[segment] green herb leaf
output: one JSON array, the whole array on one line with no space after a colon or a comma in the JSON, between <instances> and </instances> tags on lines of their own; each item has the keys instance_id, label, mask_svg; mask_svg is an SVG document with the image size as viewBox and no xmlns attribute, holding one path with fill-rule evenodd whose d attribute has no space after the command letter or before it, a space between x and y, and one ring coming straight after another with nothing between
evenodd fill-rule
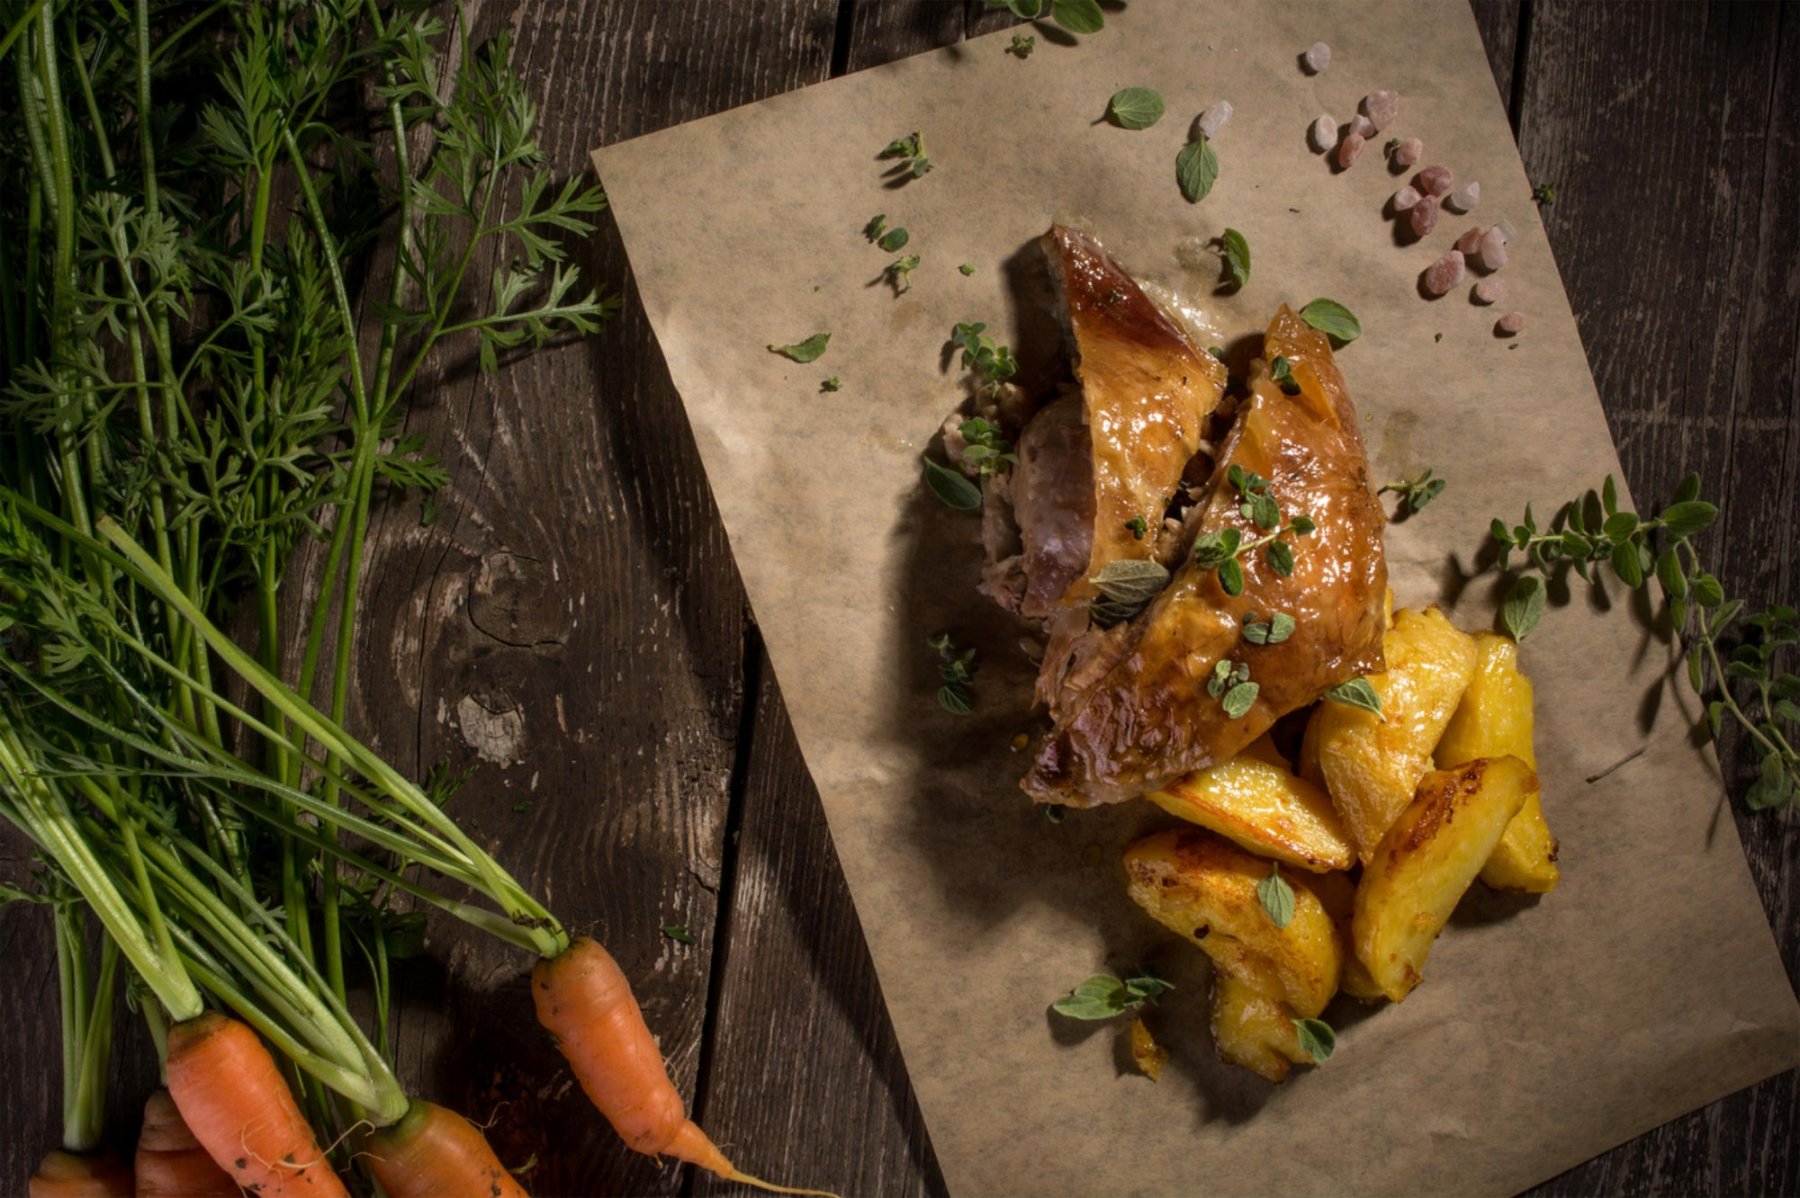
<instances>
[{"instance_id":1,"label":"green herb leaf","mask_svg":"<svg viewBox=\"0 0 1800 1198\"><path fill-rule=\"evenodd\" d=\"M1258 899L1269 918L1278 929L1285 929L1291 923L1295 912L1295 896L1291 887L1279 873L1279 864L1272 866L1271 873L1257 884L1256 891Z\"/></svg>"},{"instance_id":2,"label":"green herb leaf","mask_svg":"<svg viewBox=\"0 0 1800 1198\"><path fill-rule=\"evenodd\" d=\"M1692 578L1692 592L1695 603L1704 608L1713 608L1719 606L1724 600L1724 593L1722 585L1716 577L1709 573L1703 571Z\"/></svg>"},{"instance_id":3,"label":"green herb leaf","mask_svg":"<svg viewBox=\"0 0 1800 1198\"><path fill-rule=\"evenodd\" d=\"M1243 717L1252 707L1259 693L1260 685L1253 681L1239 683L1227 691L1221 699L1221 704L1228 717L1235 720Z\"/></svg>"},{"instance_id":4,"label":"green herb leaf","mask_svg":"<svg viewBox=\"0 0 1800 1198\"><path fill-rule=\"evenodd\" d=\"M1295 1021L1295 1026L1302 1050L1317 1064L1323 1064L1334 1053L1336 1038L1334 1030L1327 1024L1317 1018L1306 1018Z\"/></svg>"},{"instance_id":5,"label":"green herb leaf","mask_svg":"<svg viewBox=\"0 0 1800 1198\"><path fill-rule=\"evenodd\" d=\"M1656 574L1665 594L1675 599L1684 598L1688 592L1687 579L1681 567L1676 551L1671 548L1659 555L1656 562Z\"/></svg>"},{"instance_id":6,"label":"green herb leaf","mask_svg":"<svg viewBox=\"0 0 1800 1198\"><path fill-rule=\"evenodd\" d=\"M836 392L841 390L842 384L841 379L837 376L830 376L821 382L821 390L825 392Z\"/></svg>"},{"instance_id":7,"label":"green herb leaf","mask_svg":"<svg viewBox=\"0 0 1800 1198\"><path fill-rule=\"evenodd\" d=\"M873 243L879 240L887 229L885 214L877 214L868 222L863 231L866 238Z\"/></svg>"},{"instance_id":8,"label":"green herb leaf","mask_svg":"<svg viewBox=\"0 0 1800 1198\"><path fill-rule=\"evenodd\" d=\"M952 714L963 716L972 714L972 705L968 691L964 688L960 688L945 684L937 690L937 699L941 707Z\"/></svg>"},{"instance_id":9,"label":"green herb leaf","mask_svg":"<svg viewBox=\"0 0 1800 1198\"><path fill-rule=\"evenodd\" d=\"M1290 638L1297 626L1294 617L1283 612L1278 611L1271 614L1266 643L1271 644L1278 644Z\"/></svg>"},{"instance_id":10,"label":"green herb leaf","mask_svg":"<svg viewBox=\"0 0 1800 1198\"><path fill-rule=\"evenodd\" d=\"M1717 518L1717 508L1710 503L1696 500L1687 500L1673 504L1663 512L1660 518L1664 526L1671 536L1680 539L1693 536L1710 526Z\"/></svg>"},{"instance_id":11,"label":"green herb leaf","mask_svg":"<svg viewBox=\"0 0 1800 1198\"><path fill-rule=\"evenodd\" d=\"M1546 595L1542 579L1534 574L1523 574L1512 583L1502 604L1501 617L1503 625L1514 640L1522 642L1537 625L1545 611Z\"/></svg>"},{"instance_id":12,"label":"green herb leaf","mask_svg":"<svg viewBox=\"0 0 1800 1198\"><path fill-rule=\"evenodd\" d=\"M1194 560L1201 569L1215 568L1235 555L1241 545L1242 533L1233 527L1201 535L1196 541L1194 549Z\"/></svg>"},{"instance_id":13,"label":"green herb leaf","mask_svg":"<svg viewBox=\"0 0 1800 1198\"><path fill-rule=\"evenodd\" d=\"M1249 282L1251 267L1251 256L1247 241L1242 233L1235 229L1227 227L1220 239L1224 254L1228 281L1235 287L1241 288Z\"/></svg>"},{"instance_id":14,"label":"green herb leaf","mask_svg":"<svg viewBox=\"0 0 1800 1198\"><path fill-rule=\"evenodd\" d=\"M1617 486L1614 476L1609 473L1604 479L1601 496L1603 510L1606 516L1610 517L1618 513Z\"/></svg>"},{"instance_id":15,"label":"green herb leaf","mask_svg":"<svg viewBox=\"0 0 1800 1198\"><path fill-rule=\"evenodd\" d=\"M960 273L966 277L974 274L977 268L973 263L963 263L958 268Z\"/></svg>"},{"instance_id":16,"label":"green herb leaf","mask_svg":"<svg viewBox=\"0 0 1800 1198\"><path fill-rule=\"evenodd\" d=\"M1290 395L1297 394L1301 388L1292 376L1291 363L1284 356L1278 355L1269 362L1269 377L1276 382L1284 393Z\"/></svg>"},{"instance_id":17,"label":"green herb leaf","mask_svg":"<svg viewBox=\"0 0 1800 1198\"><path fill-rule=\"evenodd\" d=\"M1277 540L1268 544L1265 554L1267 563L1276 574L1284 578L1291 577L1295 568L1295 557L1293 547L1285 541Z\"/></svg>"},{"instance_id":18,"label":"green herb leaf","mask_svg":"<svg viewBox=\"0 0 1800 1198\"><path fill-rule=\"evenodd\" d=\"M1051 17L1055 23L1071 33L1080 34L1091 34L1099 32L1105 25L1104 15L1096 0L1051 0Z\"/></svg>"},{"instance_id":19,"label":"green herb leaf","mask_svg":"<svg viewBox=\"0 0 1800 1198\"><path fill-rule=\"evenodd\" d=\"M1697 499L1701 486L1701 480L1698 472L1690 472L1677 487L1671 502L1677 504Z\"/></svg>"},{"instance_id":20,"label":"green herb leaf","mask_svg":"<svg viewBox=\"0 0 1800 1198\"><path fill-rule=\"evenodd\" d=\"M1761 762L1759 776L1746 793L1744 803L1751 811L1767 809L1783 805L1796 800L1796 792L1793 778L1787 773L1779 753L1771 751L1764 756Z\"/></svg>"},{"instance_id":21,"label":"green herb leaf","mask_svg":"<svg viewBox=\"0 0 1800 1198\"><path fill-rule=\"evenodd\" d=\"M1613 545L1610 555L1611 564L1615 573L1625 585L1635 589L1643 584L1644 576L1637 546L1628 540Z\"/></svg>"},{"instance_id":22,"label":"green herb leaf","mask_svg":"<svg viewBox=\"0 0 1800 1198\"><path fill-rule=\"evenodd\" d=\"M1316 530L1316 523L1307 515L1296 515L1289 521L1289 526L1296 535L1303 536L1309 535Z\"/></svg>"},{"instance_id":23,"label":"green herb leaf","mask_svg":"<svg viewBox=\"0 0 1800 1198\"><path fill-rule=\"evenodd\" d=\"M903 227L896 227L886 231L877 240L878 247L887 252L896 252L905 247L909 240L909 231Z\"/></svg>"},{"instance_id":24,"label":"green herb leaf","mask_svg":"<svg viewBox=\"0 0 1800 1198\"><path fill-rule=\"evenodd\" d=\"M1300 314L1305 321L1339 343L1348 343L1358 338L1362 332L1360 323L1352 312L1340 303L1327 298L1316 298L1302 308Z\"/></svg>"},{"instance_id":25,"label":"green herb leaf","mask_svg":"<svg viewBox=\"0 0 1800 1198\"><path fill-rule=\"evenodd\" d=\"M1107 118L1123 129L1138 130L1150 127L1159 121L1165 113L1164 101L1159 93L1149 88L1134 87L1121 89L1113 94L1108 103Z\"/></svg>"},{"instance_id":26,"label":"green herb leaf","mask_svg":"<svg viewBox=\"0 0 1800 1198\"><path fill-rule=\"evenodd\" d=\"M959 471L940 464L931 458L925 458L925 479L932 492L947 506L960 511L972 511L981 506L981 491L973 482Z\"/></svg>"},{"instance_id":27,"label":"green herb leaf","mask_svg":"<svg viewBox=\"0 0 1800 1198\"><path fill-rule=\"evenodd\" d=\"M1035 48L1035 37L1030 35L1014 34L1005 51L1021 59L1028 58Z\"/></svg>"},{"instance_id":28,"label":"green herb leaf","mask_svg":"<svg viewBox=\"0 0 1800 1198\"><path fill-rule=\"evenodd\" d=\"M1174 984L1166 980L1151 966L1145 965L1127 972L1122 979L1127 994L1133 1001L1132 1006L1147 1002L1153 1003L1164 994L1175 989Z\"/></svg>"},{"instance_id":29,"label":"green herb leaf","mask_svg":"<svg viewBox=\"0 0 1800 1198\"><path fill-rule=\"evenodd\" d=\"M1108 1019L1126 1010L1128 994L1125 985L1120 979L1109 974L1097 974L1080 983L1070 994L1052 1004L1052 1010L1069 1018L1088 1021Z\"/></svg>"},{"instance_id":30,"label":"green herb leaf","mask_svg":"<svg viewBox=\"0 0 1800 1198\"><path fill-rule=\"evenodd\" d=\"M768 346L769 351L785 357L797 363L806 364L817 360L825 351L831 334L822 332L815 334L800 342L791 345L779 346L772 344Z\"/></svg>"},{"instance_id":31,"label":"green herb leaf","mask_svg":"<svg viewBox=\"0 0 1800 1198\"><path fill-rule=\"evenodd\" d=\"M1555 184L1548 182L1540 182L1534 186L1532 195L1534 200L1541 205L1549 205L1554 203L1555 197Z\"/></svg>"},{"instance_id":32,"label":"green herb leaf","mask_svg":"<svg viewBox=\"0 0 1800 1198\"><path fill-rule=\"evenodd\" d=\"M669 924L662 927L661 932L668 938L684 945L691 945L696 942L695 937L685 925L679 924Z\"/></svg>"},{"instance_id":33,"label":"green herb leaf","mask_svg":"<svg viewBox=\"0 0 1800 1198\"><path fill-rule=\"evenodd\" d=\"M1142 541L1147 533L1147 523L1144 517L1140 515L1132 518L1124 523L1124 527L1132 533L1134 540Z\"/></svg>"},{"instance_id":34,"label":"green herb leaf","mask_svg":"<svg viewBox=\"0 0 1800 1198\"><path fill-rule=\"evenodd\" d=\"M1220 169L1218 157L1208 141L1203 138L1189 143L1179 152L1176 163L1178 183L1182 193L1189 202L1197 202L1205 198L1216 182Z\"/></svg>"},{"instance_id":35,"label":"green herb leaf","mask_svg":"<svg viewBox=\"0 0 1800 1198\"><path fill-rule=\"evenodd\" d=\"M1238 560L1233 558L1220 564L1216 570L1221 587L1227 595L1235 596L1242 593L1245 583L1243 572Z\"/></svg>"},{"instance_id":36,"label":"green herb leaf","mask_svg":"<svg viewBox=\"0 0 1800 1198\"><path fill-rule=\"evenodd\" d=\"M1100 592L1116 602L1128 604L1145 604L1167 587L1171 577L1169 571L1154 561L1143 559L1121 559L1108 564L1088 579Z\"/></svg>"},{"instance_id":37,"label":"green herb leaf","mask_svg":"<svg viewBox=\"0 0 1800 1198\"><path fill-rule=\"evenodd\" d=\"M1327 699L1376 714L1382 715L1380 695L1366 678L1351 679L1330 688L1325 695Z\"/></svg>"}]
</instances>

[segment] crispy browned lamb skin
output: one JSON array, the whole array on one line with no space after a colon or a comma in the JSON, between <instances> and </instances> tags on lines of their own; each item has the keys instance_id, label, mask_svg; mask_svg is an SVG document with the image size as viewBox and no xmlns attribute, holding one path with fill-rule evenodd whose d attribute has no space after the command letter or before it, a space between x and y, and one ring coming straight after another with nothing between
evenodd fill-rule
<instances>
[{"instance_id":1,"label":"crispy browned lamb skin","mask_svg":"<svg viewBox=\"0 0 1800 1198\"><path fill-rule=\"evenodd\" d=\"M1373 493L1353 406L1325 338L1284 307L1272 321L1250 381L1254 392L1223 446L1200 527L1202 534L1234 526L1253 539L1259 530L1239 513L1239 495L1223 480L1231 463L1262 476L1285 516L1307 515L1317 530L1295 540L1296 569L1288 579L1275 574L1260 551L1245 555L1243 593L1227 596L1213 571L1188 560L1169 587L1124 631L1107 672L1063 705L1021 786L1037 801L1083 806L1129 799L1235 754L1282 715L1311 701L1336 683L1383 668L1381 645L1386 574L1383 540L1385 516ZM1249 662L1261 692L1244 716L1232 720L1206 686L1221 659ZM1246 614L1290 613L1298 623L1292 637L1278 645L1250 646L1241 637ZM1285 356L1300 392L1287 396L1268 376L1268 361Z\"/></svg>"}]
</instances>

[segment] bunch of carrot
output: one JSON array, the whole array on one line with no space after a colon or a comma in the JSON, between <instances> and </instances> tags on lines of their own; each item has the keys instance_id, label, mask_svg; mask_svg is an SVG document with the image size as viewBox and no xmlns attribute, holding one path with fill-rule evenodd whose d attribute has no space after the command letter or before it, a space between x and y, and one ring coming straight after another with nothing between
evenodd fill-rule
<instances>
[{"instance_id":1,"label":"bunch of carrot","mask_svg":"<svg viewBox=\"0 0 1800 1198\"><path fill-rule=\"evenodd\" d=\"M589 1097L634 1150L674 1156L752 1185L688 1117L621 969L596 941L570 938L550 912L446 812L442 799L397 771L345 727L364 546L372 510L398 492L434 490L446 475L415 439L396 435L431 352L473 342L482 364L596 327L615 303L581 288L559 240L584 234L605 202L597 187L553 186L531 135L535 114L501 39L482 45L403 0L14 0L0 22L0 417L0 812L34 844L57 931L64 1033L65 1136L30 1182L31 1194L341 1194L372 1182L387 1194L524 1194L472 1123L402 1088L387 1053L389 935L402 905L432 907L533 954L536 1010ZM120 961L162 1054L167 1091L150 1097L133 1170L97 1154ZM374 1039L350 1013L347 936L367 958ZM295 553L315 557L305 588L287 582ZM234 610L254 612L254 635L230 635ZM482 286L473 265L509 259Z\"/></svg>"}]
</instances>

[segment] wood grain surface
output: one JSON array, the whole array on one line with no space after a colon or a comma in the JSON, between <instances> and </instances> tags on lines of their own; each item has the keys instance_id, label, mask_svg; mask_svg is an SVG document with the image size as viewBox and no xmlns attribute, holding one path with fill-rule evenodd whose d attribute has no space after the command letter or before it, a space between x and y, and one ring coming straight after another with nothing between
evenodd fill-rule
<instances>
[{"instance_id":1,"label":"wood grain surface","mask_svg":"<svg viewBox=\"0 0 1800 1198\"><path fill-rule=\"evenodd\" d=\"M576 252L584 271L624 297L623 313L599 335L482 376L453 354L436 363L408 427L443 454L452 477L428 522L416 501L381 511L365 584L366 625L352 723L404 770L480 765L453 806L573 928L603 937L632 977L677 1082L713 1135L755 1172L852 1194L914 1195L944 1191L824 820L760 643L677 398L637 302L616 230L609 225ZM1645 505L1667 495L1690 468L1725 502L1716 566L1727 590L1758 605L1800 594L1800 320L1800 173L1790 164L1800 120L1800 21L1787 5L1476 0L1475 13L1532 178L1557 184L1544 217L1632 488ZM541 144L563 173L586 171L586 150L1005 26L1013 19L971 0L470 0L478 36L511 29L529 90L543 101ZM400 975L399 1068L408 1084L485 1122L502 1155L537 1195L728 1193L732 1188L627 1153L600 1122L529 1015L525 960L437 920L427 954ZM1800 1192L1800 1074L1788 1073L1650 1132L1540 1187L1549 1194L1791 1194ZM54 957L41 910L0 908L0 958L12 963L0 1036L0 1192L12 1193L57 1136L60 1111ZM1732 810L1792 981L1800 971L1800 819ZM147 1042L121 1008L123 1034L111 1098L126 1140L154 1074ZM0 841L0 877L22 877L29 860L14 838ZM1736 793L1748 783L1749 766L1730 739L1721 748ZM692 946L662 935L669 923L692 930Z\"/></svg>"}]
</instances>

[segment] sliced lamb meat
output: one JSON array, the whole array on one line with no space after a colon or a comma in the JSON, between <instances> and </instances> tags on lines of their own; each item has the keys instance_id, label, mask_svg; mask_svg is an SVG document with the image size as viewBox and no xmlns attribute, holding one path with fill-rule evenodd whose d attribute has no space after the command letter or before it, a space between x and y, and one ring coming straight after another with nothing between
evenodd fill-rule
<instances>
[{"instance_id":1,"label":"sliced lamb meat","mask_svg":"<svg viewBox=\"0 0 1800 1198\"><path fill-rule=\"evenodd\" d=\"M1231 464L1263 477L1285 517L1309 516L1317 527L1309 536L1293 537L1295 566L1288 578L1274 571L1261 551L1242 555L1242 593L1227 595L1215 571L1188 560L1146 611L1121 630L1105 675L1081 687L1069 687L1083 656L1065 651L1064 701L1022 787L1038 801L1084 806L1132 798L1236 754L1282 715L1310 702L1334 684L1380 669L1386 575L1383 539L1385 516L1373 493L1355 411L1324 336L1283 307L1265 334L1264 356L1251 373L1252 395L1225 441L1198 529L1203 534L1234 527L1249 541L1262 532L1239 512L1242 499L1225 479ZM1261 690L1245 714L1232 719L1207 685L1220 661L1248 664ZM1290 613L1297 626L1287 641L1253 646L1241 634L1248 613ZM1288 395L1269 375L1269 361L1285 357L1298 391ZM1109 658L1095 653L1084 660L1105 663Z\"/></svg>"}]
</instances>

